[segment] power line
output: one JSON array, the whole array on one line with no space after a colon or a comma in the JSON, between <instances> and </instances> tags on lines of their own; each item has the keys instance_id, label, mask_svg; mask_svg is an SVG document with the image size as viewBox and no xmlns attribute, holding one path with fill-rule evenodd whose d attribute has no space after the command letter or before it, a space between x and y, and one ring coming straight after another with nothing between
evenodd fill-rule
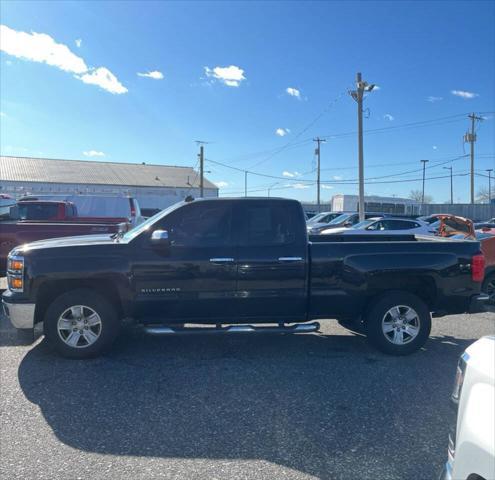
<instances>
[{"instance_id":1,"label":"power line","mask_svg":"<svg viewBox=\"0 0 495 480\"><path fill-rule=\"evenodd\" d=\"M317 122L313 121L311 124L300 132L292 139L284 145L273 149L264 151L249 153L235 157L231 157L223 160L228 162L239 161L246 161L266 154L269 156L254 164L247 168L250 169L270 159L277 154L289 149L298 148L309 144L313 141L312 137L303 139L298 142L293 142L298 138L311 126ZM462 120L468 113L461 113L453 115L420 121L373 129L367 129L363 130L364 135L374 134L402 129L419 128L454 123ZM340 133L330 134L319 137L323 139L331 139L344 138L356 135L358 131L350 131ZM480 112L480 114L491 114L495 112ZM342 93L334 101L340 99ZM318 119L323 115L321 114L316 118Z\"/></svg>"},{"instance_id":2,"label":"power line","mask_svg":"<svg viewBox=\"0 0 495 480\"><path fill-rule=\"evenodd\" d=\"M282 180L290 182L303 183L314 183L314 181L312 180L301 178L303 176L314 171L307 172L296 178L266 174L229 165L207 158L205 161L239 172L246 174L246 172L251 175L279 180ZM402 172L374 177L369 177L365 179L366 181L377 180L404 175L420 171L420 169L415 169ZM429 169L441 166L466 157L468 155L461 155L439 163L427 168ZM338 184L344 185L347 184L352 184L358 179L347 179L336 182ZM321 180L322 184L335 183L335 182L328 180Z\"/></svg>"},{"instance_id":3,"label":"power line","mask_svg":"<svg viewBox=\"0 0 495 480\"><path fill-rule=\"evenodd\" d=\"M293 144L295 140L296 140L307 131L323 117L345 94L347 92L343 91L322 110L308 125L301 130L288 142L273 153L272 154L250 166L249 168L255 167L271 159L276 155L280 153Z\"/></svg>"}]
</instances>

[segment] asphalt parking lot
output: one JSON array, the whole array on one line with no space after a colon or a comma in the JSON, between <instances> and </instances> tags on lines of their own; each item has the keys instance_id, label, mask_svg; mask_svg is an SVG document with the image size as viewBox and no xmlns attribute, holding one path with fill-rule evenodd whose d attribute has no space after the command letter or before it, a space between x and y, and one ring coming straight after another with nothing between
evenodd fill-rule
<instances>
[{"instance_id":1,"label":"asphalt parking lot","mask_svg":"<svg viewBox=\"0 0 495 480\"><path fill-rule=\"evenodd\" d=\"M369 348L363 337L352 334L331 321L323 322L322 334L283 336L258 336L150 338L134 331L124 333L108 356L88 361L70 361L54 356L42 339L33 346L19 346L4 318L0 320L1 406L1 479L152 479L156 478L221 479L435 479L446 457L450 395L458 356L471 343L481 336L495 333L495 313L460 315L435 320L431 338L423 350L409 357L388 357Z\"/></svg>"}]
</instances>

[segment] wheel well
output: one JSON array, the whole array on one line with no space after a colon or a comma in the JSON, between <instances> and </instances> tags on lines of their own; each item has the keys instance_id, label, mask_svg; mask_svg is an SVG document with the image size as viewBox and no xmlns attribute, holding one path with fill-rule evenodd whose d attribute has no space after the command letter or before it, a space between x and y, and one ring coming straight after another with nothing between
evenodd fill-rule
<instances>
[{"instance_id":1,"label":"wheel well","mask_svg":"<svg viewBox=\"0 0 495 480\"><path fill-rule=\"evenodd\" d=\"M49 281L42 284L37 292L35 314L35 323L42 322L46 311L50 304L58 297L64 293L81 288L92 290L102 296L103 296L113 304L121 318L123 317L123 309L118 290L112 281L105 279L89 279L87 280L63 280Z\"/></svg>"},{"instance_id":2,"label":"wheel well","mask_svg":"<svg viewBox=\"0 0 495 480\"><path fill-rule=\"evenodd\" d=\"M422 299L430 308L434 306L436 301L437 290L434 280L428 276L416 276L406 277L398 275L375 277L369 285L370 296L366 307L375 302L377 298L390 291L405 291L415 295Z\"/></svg>"}]
</instances>

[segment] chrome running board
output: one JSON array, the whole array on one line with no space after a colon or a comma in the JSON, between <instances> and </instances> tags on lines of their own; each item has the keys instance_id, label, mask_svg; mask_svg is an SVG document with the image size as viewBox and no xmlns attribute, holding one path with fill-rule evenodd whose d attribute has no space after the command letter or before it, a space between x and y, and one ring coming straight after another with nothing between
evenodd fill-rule
<instances>
[{"instance_id":1,"label":"chrome running board","mask_svg":"<svg viewBox=\"0 0 495 480\"><path fill-rule=\"evenodd\" d=\"M207 334L225 334L248 333L280 333L285 334L317 332L320 328L319 322L311 322L313 323L298 324L287 326L282 325L274 327L269 326L237 325L210 327L189 327L175 328L167 326L145 326L144 331L149 334L154 335L173 335L196 334L202 335Z\"/></svg>"}]
</instances>

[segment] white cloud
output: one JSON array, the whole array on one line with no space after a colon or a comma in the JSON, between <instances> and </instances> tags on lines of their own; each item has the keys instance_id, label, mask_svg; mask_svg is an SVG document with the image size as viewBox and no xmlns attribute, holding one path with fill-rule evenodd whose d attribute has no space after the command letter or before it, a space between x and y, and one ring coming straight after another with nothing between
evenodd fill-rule
<instances>
[{"instance_id":1,"label":"white cloud","mask_svg":"<svg viewBox=\"0 0 495 480\"><path fill-rule=\"evenodd\" d=\"M10 55L27 60L42 63L56 67L66 72L73 73L76 78L88 84L93 84L99 86L108 92L120 94L128 91L108 69L104 67L95 68L87 66L84 60L80 57L72 52L66 45L56 42L53 38L46 34L42 34L34 32L28 33L14 30L4 25L0 25L0 50Z\"/></svg>"},{"instance_id":2,"label":"white cloud","mask_svg":"<svg viewBox=\"0 0 495 480\"><path fill-rule=\"evenodd\" d=\"M287 89L286 87L286 93L290 96L297 97L295 98L301 99L301 94L300 90L297 89L292 87L288 87Z\"/></svg>"},{"instance_id":3,"label":"white cloud","mask_svg":"<svg viewBox=\"0 0 495 480\"><path fill-rule=\"evenodd\" d=\"M228 182L224 181L217 181L219 182L214 182L217 187L220 188L226 187L230 184Z\"/></svg>"},{"instance_id":4,"label":"white cloud","mask_svg":"<svg viewBox=\"0 0 495 480\"><path fill-rule=\"evenodd\" d=\"M56 43L54 39L46 34L40 34L35 32L29 33L14 30L4 25L0 25L0 49L10 55L32 61L44 63L59 68L64 71L81 74L89 70L83 59L71 52L69 48L65 45Z\"/></svg>"},{"instance_id":5,"label":"white cloud","mask_svg":"<svg viewBox=\"0 0 495 480\"><path fill-rule=\"evenodd\" d=\"M427 99L428 102L433 103L443 100L443 97L433 96L428 96Z\"/></svg>"},{"instance_id":6,"label":"white cloud","mask_svg":"<svg viewBox=\"0 0 495 480\"><path fill-rule=\"evenodd\" d=\"M151 71L144 73L142 73L138 72L137 75L141 77L145 77L154 79L156 80L160 80L164 78L164 76L162 72L158 71L154 70L156 71Z\"/></svg>"},{"instance_id":7,"label":"white cloud","mask_svg":"<svg viewBox=\"0 0 495 480\"><path fill-rule=\"evenodd\" d=\"M86 156L91 157L104 157L105 155L105 153L101 151L91 150L87 151L85 151L82 153Z\"/></svg>"},{"instance_id":8,"label":"white cloud","mask_svg":"<svg viewBox=\"0 0 495 480\"><path fill-rule=\"evenodd\" d=\"M333 181L334 180L338 181L343 179L343 177L339 175L334 175L333 177Z\"/></svg>"},{"instance_id":9,"label":"white cloud","mask_svg":"<svg viewBox=\"0 0 495 480\"><path fill-rule=\"evenodd\" d=\"M287 171L283 171L282 174L284 177L293 178L301 175L300 173L296 171L292 172Z\"/></svg>"},{"instance_id":10,"label":"white cloud","mask_svg":"<svg viewBox=\"0 0 495 480\"><path fill-rule=\"evenodd\" d=\"M321 188L324 189L332 189L335 188L331 185L321 184Z\"/></svg>"},{"instance_id":11,"label":"white cloud","mask_svg":"<svg viewBox=\"0 0 495 480\"><path fill-rule=\"evenodd\" d=\"M438 147L435 145L432 146L433 150L437 150Z\"/></svg>"},{"instance_id":12,"label":"white cloud","mask_svg":"<svg viewBox=\"0 0 495 480\"><path fill-rule=\"evenodd\" d=\"M82 44L82 39L77 39L76 38L75 43L78 48L80 48Z\"/></svg>"},{"instance_id":13,"label":"white cloud","mask_svg":"<svg viewBox=\"0 0 495 480\"><path fill-rule=\"evenodd\" d=\"M246 79L244 75L244 70L239 67L234 65L231 65L227 67L219 67L219 66L212 68L208 67L204 67L205 73L207 77L217 80L226 85L232 87L238 87L242 81Z\"/></svg>"},{"instance_id":14,"label":"white cloud","mask_svg":"<svg viewBox=\"0 0 495 480\"><path fill-rule=\"evenodd\" d=\"M452 95L460 97L464 99L472 99L479 96L479 94L467 91L459 90L451 90L451 93Z\"/></svg>"},{"instance_id":15,"label":"white cloud","mask_svg":"<svg viewBox=\"0 0 495 480\"><path fill-rule=\"evenodd\" d=\"M2 111L0 111L0 117L7 117L7 115Z\"/></svg>"},{"instance_id":16,"label":"white cloud","mask_svg":"<svg viewBox=\"0 0 495 480\"><path fill-rule=\"evenodd\" d=\"M76 77L85 83L89 84L93 84L99 86L105 90L113 94L120 94L127 93L128 89L122 85L119 81L111 71L104 67L100 67L92 71Z\"/></svg>"},{"instance_id":17,"label":"white cloud","mask_svg":"<svg viewBox=\"0 0 495 480\"><path fill-rule=\"evenodd\" d=\"M384 119L391 121L393 121L395 119L392 115L387 113L387 114L384 115Z\"/></svg>"},{"instance_id":18,"label":"white cloud","mask_svg":"<svg viewBox=\"0 0 495 480\"><path fill-rule=\"evenodd\" d=\"M283 137L289 133L290 133L290 129L284 128L277 128L275 132L275 134L281 137Z\"/></svg>"},{"instance_id":19,"label":"white cloud","mask_svg":"<svg viewBox=\"0 0 495 480\"><path fill-rule=\"evenodd\" d=\"M288 185L295 189L306 189L310 187L309 185L302 183L294 183L296 184Z\"/></svg>"}]
</instances>

